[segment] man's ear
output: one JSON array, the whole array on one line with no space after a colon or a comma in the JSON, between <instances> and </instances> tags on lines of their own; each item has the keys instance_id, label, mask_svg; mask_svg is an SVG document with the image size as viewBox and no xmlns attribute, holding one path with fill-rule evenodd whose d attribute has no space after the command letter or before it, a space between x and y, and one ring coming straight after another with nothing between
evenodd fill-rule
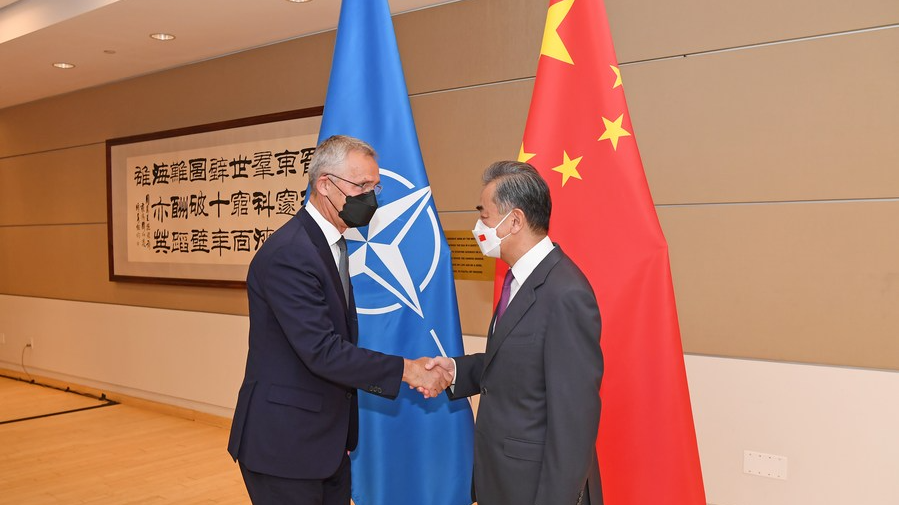
<instances>
[{"instance_id":1,"label":"man's ear","mask_svg":"<svg viewBox=\"0 0 899 505\"><path fill-rule=\"evenodd\" d=\"M512 213L509 217L512 221L512 226L511 233L517 233L523 229L526 225L525 217L521 209L515 208Z\"/></svg>"},{"instance_id":2,"label":"man's ear","mask_svg":"<svg viewBox=\"0 0 899 505\"><path fill-rule=\"evenodd\" d=\"M328 177L322 174L315 182L315 186L316 192L320 194L320 195L324 195L326 191L327 184L329 183Z\"/></svg>"}]
</instances>

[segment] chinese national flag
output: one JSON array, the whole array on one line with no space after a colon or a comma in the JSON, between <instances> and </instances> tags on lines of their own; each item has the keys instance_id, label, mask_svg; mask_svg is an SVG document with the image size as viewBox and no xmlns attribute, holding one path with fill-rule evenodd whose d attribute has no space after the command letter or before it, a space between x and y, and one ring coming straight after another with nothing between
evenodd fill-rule
<instances>
[{"instance_id":1,"label":"chinese national flag","mask_svg":"<svg viewBox=\"0 0 899 505\"><path fill-rule=\"evenodd\" d=\"M624 92L602 0L563 0L550 2L533 94L519 159L535 166L551 186L553 204L550 235L589 277L597 297L603 321L601 343L605 358L605 371L601 388L602 412L597 443L605 505L705 505L705 498L686 377L671 277L667 247L648 188L626 104ZM499 287L504 271L496 273Z\"/></svg>"}]
</instances>

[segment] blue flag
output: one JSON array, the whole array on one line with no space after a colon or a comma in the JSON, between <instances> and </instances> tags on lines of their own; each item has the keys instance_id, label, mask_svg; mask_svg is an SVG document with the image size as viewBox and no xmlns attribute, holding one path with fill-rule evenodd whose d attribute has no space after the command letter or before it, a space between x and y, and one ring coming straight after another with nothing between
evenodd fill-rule
<instances>
[{"instance_id":1,"label":"blue flag","mask_svg":"<svg viewBox=\"0 0 899 505\"><path fill-rule=\"evenodd\" d=\"M343 0L319 141L336 134L354 136L371 144L377 152L383 190L378 197L379 207L369 227L347 230L350 269L359 318L359 346L413 359L424 356L463 354L461 334L450 253L438 219L419 146L387 0ZM360 391L360 442L352 457L352 494L356 505L396 505L420 503L435 505L470 505L473 440L473 416L467 400L449 402L445 394L425 401L418 392L403 387L399 397L392 401Z\"/></svg>"}]
</instances>

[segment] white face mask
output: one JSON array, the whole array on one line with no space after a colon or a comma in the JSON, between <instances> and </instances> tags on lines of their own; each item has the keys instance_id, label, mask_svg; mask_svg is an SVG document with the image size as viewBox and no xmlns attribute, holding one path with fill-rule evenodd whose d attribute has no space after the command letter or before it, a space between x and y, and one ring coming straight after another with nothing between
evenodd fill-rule
<instances>
[{"instance_id":1,"label":"white face mask","mask_svg":"<svg viewBox=\"0 0 899 505\"><path fill-rule=\"evenodd\" d=\"M479 218L472 232L482 253L487 257L500 258L500 247L502 240L511 235L511 232L502 238L498 237L496 230L512 212L511 210L494 228L487 227Z\"/></svg>"}]
</instances>

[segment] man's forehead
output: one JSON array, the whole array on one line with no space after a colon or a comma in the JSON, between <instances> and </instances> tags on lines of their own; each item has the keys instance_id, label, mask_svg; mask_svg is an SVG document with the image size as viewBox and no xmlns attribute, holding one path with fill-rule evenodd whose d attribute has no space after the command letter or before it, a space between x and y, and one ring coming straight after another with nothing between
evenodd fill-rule
<instances>
[{"instance_id":1,"label":"man's forehead","mask_svg":"<svg viewBox=\"0 0 899 505\"><path fill-rule=\"evenodd\" d=\"M379 179L379 168L377 163L374 158L358 151L353 151L348 154L344 162L344 168L346 173L361 178L365 178L371 180Z\"/></svg>"},{"instance_id":2,"label":"man's forehead","mask_svg":"<svg viewBox=\"0 0 899 505\"><path fill-rule=\"evenodd\" d=\"M478 211L484 212L488 212L494 210L495 206L493 201L494 187L493 183L490 183L483 188L481 192L480 199L480 204L476 207Z\"/></svg>"}]
</instances>

